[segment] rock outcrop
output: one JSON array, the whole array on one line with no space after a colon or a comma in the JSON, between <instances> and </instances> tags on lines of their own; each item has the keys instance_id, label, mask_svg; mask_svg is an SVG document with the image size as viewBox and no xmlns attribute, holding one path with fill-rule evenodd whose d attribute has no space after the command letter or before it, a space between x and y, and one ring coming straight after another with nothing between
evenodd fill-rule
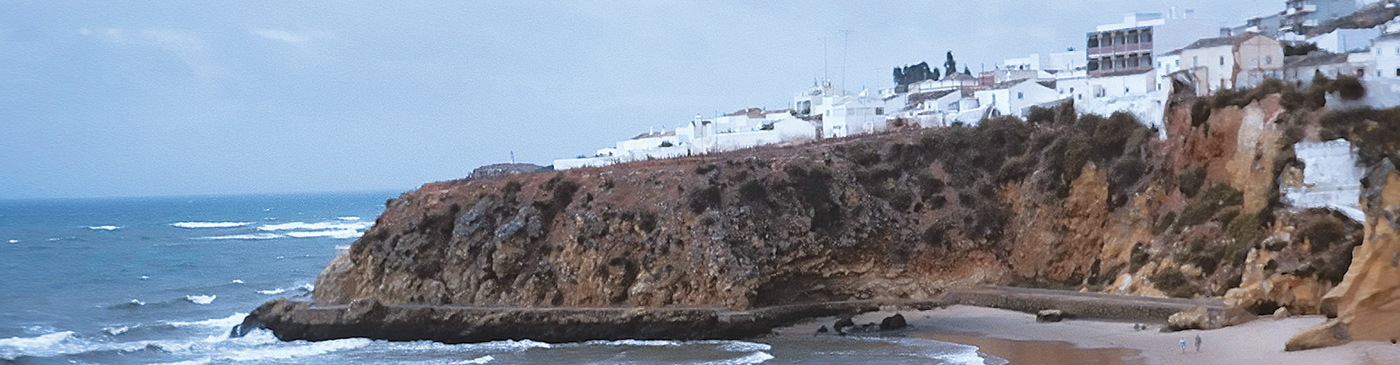
<instances>
[{"instance_id":1,"label":"rock outcrop","mask_svg":"<svg viewBox=\"0 0 1400 365\"><path fill-rule=\"evenodd\" d=\"M1288 341L1287 350L1300 350L1337 345L1353 340L1400 341L1400 263L1400 211L1400 173L1389 158L1373 169L1365 179L1361 202L1366 214L1364 243L1356 249L1343 281L1322 298L1322 311L1332 317L1327 323L1300 333Z\"/></svg>"}]
</instances>

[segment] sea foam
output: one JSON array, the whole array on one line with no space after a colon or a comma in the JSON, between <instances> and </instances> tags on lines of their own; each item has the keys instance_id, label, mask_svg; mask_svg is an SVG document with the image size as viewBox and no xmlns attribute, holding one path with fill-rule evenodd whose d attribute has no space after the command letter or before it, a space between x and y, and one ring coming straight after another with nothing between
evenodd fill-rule
<instances>
[{"instance_id":1,"label":"sea foam","mask_svg":"<svg viewBox=\"0 0 1400 365\"><path fill-rule=\"evenodd\" d=\"M253 223L250 222L178 222L169 224L172 226L182 228L188 228L192 229L199 228L229 228L245 226Z\"/></svg>"},{"instance_id":2,"label":"sea foam","mask_svg":"<svg viewBox=\"0 0 1400 365\"><path fill-rule=\"evenodd\" d=\"M765 352L755 352L739 358L712 361L699 363L705 365L744 365L759 364L775 358L772 355Z\"/></svg>"},{"instance_id":3,"label":"sea foam","mask_svg":"<svg viewBox=\"0 0 1400 365\"><path fill-rule=\"evenodd\" d=\"M206 305L212 303L217 297L217 295L188 295L184 298L189 301L196 304L202 305Z\"/></svg>"},{"instance_id":4,"label":"sea foam","mask_svg":"<svg viewBox=\"0 0 1400 365\"><path fill-rule=\"evenodd\" d=\"M494 360L494 357L490 355L480 357L473 359L460 361L452 364L485 364L490 362Z\"/></svg>"},{"instance_id":5,"label":"sea foam","mask_svg":"<svg viewBox=\"0 0 1400 365\"><path fill-rule=\"evenodd\" d=\"M371 222L358 222L348 223L330 221L326 222L307 223L305 222L293 222L277 224L271 224L259 226L257 230L266 231L299 230L359 230L366 229L374 224Z\"/></svg>"},{"instance_id":6,"label":"sea foam","mask_svg":"<svg viewBox=\"0 0 1400 365\"><path fill-rule=\"evenodd\" d=\"M87 228L91 230L99 230L112 231L117 230L122 228L124 227L112 225L102 225L100 226L88 226Z\"/></svg>"},{"instance_id":7,"label":"sea foam","mask_svg":"<svg viewBox=\"0 0 1400 365\"><path fill-rule=\"evenodd\" d=\"M280 288L268 290L258 290L257 293L265 295L275 295L290 291L297 290L301 290L307 292L314 290L314 285L309 283L287 288Z\"/></svg>"},{"instance_id":8,"label":"sea foam","mask_svg":"<svg viewBox=\"0 0 1400 365\"><path fill-rule=\"evenodd\" d=\"M171 321L166 323L175 327L203 327L227 329L239 324L247 317L248 313L236 313L227 317L209 319L197 321Z\"/></svg>"},{"instance_id":9,"label":"sea foam","mask_svg":"<svg viewBox=\"0 0 1400 365\"><path fill-rule=\"evenodd\" d=\"M198 237L193 239L202 240L264 240L282 238L282 235L271 233L258 233L256 234L244 234L232 235L216 236Z\"/></svg>"}]
</instances>

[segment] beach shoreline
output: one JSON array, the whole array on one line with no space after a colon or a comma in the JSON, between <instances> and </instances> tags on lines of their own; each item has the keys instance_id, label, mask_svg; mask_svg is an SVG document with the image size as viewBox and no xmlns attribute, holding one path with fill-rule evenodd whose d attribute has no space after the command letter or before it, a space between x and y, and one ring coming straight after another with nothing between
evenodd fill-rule
<instances>
[{"instance_id":1,"label":"beach shoreline","mask_svg":"<svg viewBox=\"0 0 1400 365\"><path fill-rule=\"evenodd\" d=\"M1284 342L1297 332L1325 321L1323 316L1298 316L1281 319L1265 317L1243 324L1214 330L1193 330L1161 333L1162 323L1148 323L1148 330L1135 330L1130 321L1080 320L1070 319L1055 323L1037 323L1033 314L961 304L925 311L884 311L867 313L854 317L856 323L878 323L881 318L899 313L905 317L910 327L903 335L976 346L984 353L1008 360L1012 364L1139 364L1162 365L1187 364L1268 364L1272 365L1311 364L1400 364L1400 346L1382 342L1358 341L1343 346L1285 353ZM798 333L829 324L823 318L782 329L779 333ZM1200 336L1203 343L1198 353L1194 345L1195 336ZM1184 353L1179 345L1182 339L1186 340L1187 348Z\"/></svg>"}]
</instances>

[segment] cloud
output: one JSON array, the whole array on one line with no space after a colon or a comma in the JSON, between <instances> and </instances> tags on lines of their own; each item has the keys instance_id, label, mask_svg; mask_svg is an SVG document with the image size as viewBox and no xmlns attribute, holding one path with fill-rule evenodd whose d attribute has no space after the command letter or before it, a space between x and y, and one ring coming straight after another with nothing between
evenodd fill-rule
<instances>
[{"instance_id":1,"label":"cloud","mask_svg":"<svg viewBox=\"0 0 1400 365\"><path fill-rule=\"evenodd\" d=\"M329 33L324 31L292 31L276 29L254 29L249 32L267 39L279 41L292 44L299 44L308 42L314 40L329 37Z\"/></svg>"},{"instance_id":2,"label":"cloud","mask_svg":"<svg viewBox=\"0 0 1400 365\"><path fill-rule=\"evenodd\" d=\"M97 30L82 28L77 32L84 36L90 36L113 44L128 45L155 46L169 52L179 59L200 79L208 80L218 76L221 72L203 38L194 31L177 29L154 29L130 30L119 28L108 28Z\"/></svg>"}]
</instances>

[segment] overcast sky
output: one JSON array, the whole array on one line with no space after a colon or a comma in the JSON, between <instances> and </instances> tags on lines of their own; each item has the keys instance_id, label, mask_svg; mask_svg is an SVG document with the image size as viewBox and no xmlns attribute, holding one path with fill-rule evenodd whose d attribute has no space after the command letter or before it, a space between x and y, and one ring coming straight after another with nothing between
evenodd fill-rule
<instances>
[{"instance_id":1,"label":"overcast sky","mask_svg":"<svg viewBox=\"0 0 1400 365\"><path fill-rule=\"evenodd\" d=\"M512 1L356 2L339 0L313 3L285 1L0 2L0 198L145 196L415 189L421 183L461 178L478 165L509 161L512 150L518 161L549 165L553 159L586 154L654 127L673 128L697 114L712 115L749 107L782 107L824 74L853 90L890 87L892 67L926 61L940 67L947 50L975 71L1007 58L1079 47L1095 25L1120 22L1126 11L1163 12L1171 5L1230 23L1282 8L1284 0L1180 1L1115 0L1015 1L995 0L902 2L596 1L525 3Z\"/></svg>"}]
</instances>

